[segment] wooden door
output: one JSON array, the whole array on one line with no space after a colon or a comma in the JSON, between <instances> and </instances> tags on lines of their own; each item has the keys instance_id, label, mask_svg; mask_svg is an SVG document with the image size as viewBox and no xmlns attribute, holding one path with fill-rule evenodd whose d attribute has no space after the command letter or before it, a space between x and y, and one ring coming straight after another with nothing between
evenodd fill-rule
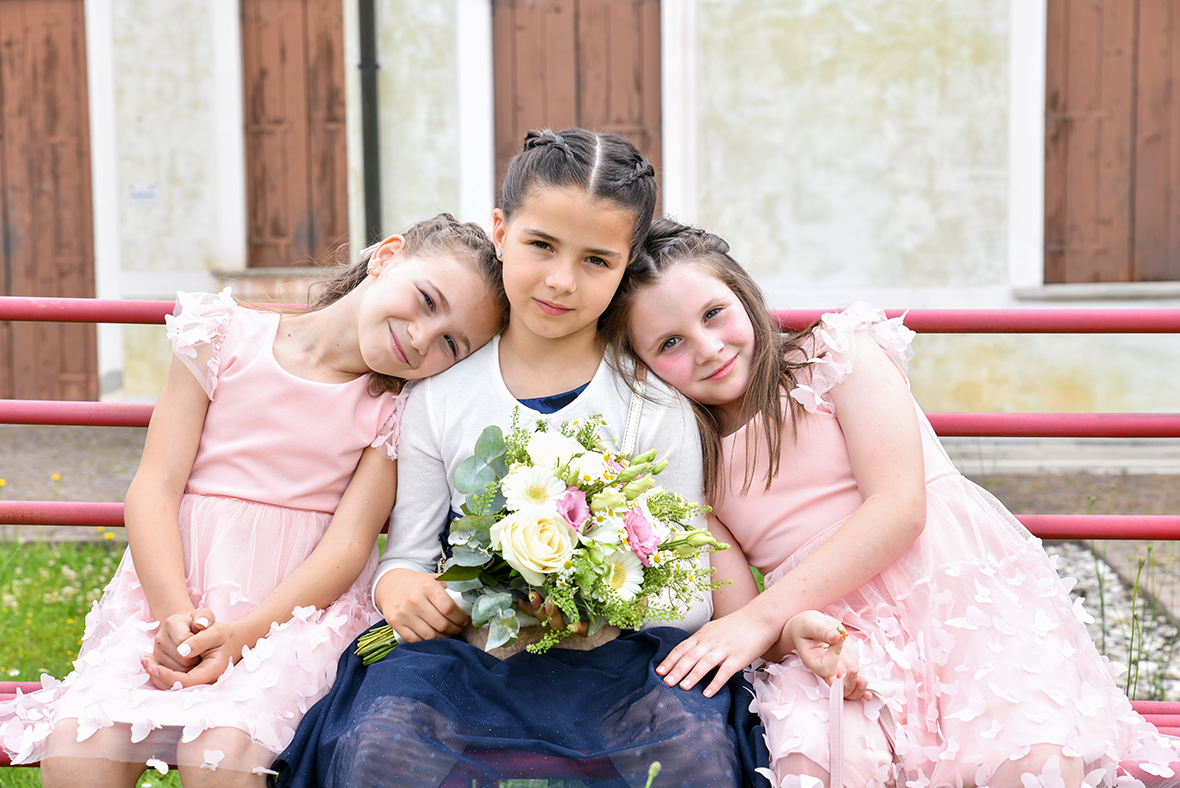
<instances>
[{"instance_id":1,"label":"wooden door","mask_svg":"<svg viewBox=\"0 0 1180 788\"><path fill-rule=\"evenodd\" d=\"M1174 0L1048 0L1045 207L1045 281L1052 283L1180 280L1180 97L1177 92L1180 75L1180 8Z\"/></svg>"},{"instance_id":2,"label":"wooden door","mask_svg":"<svg viewBox=\"0 0 1180 788\"><path fill-rule=\"evenodd\" d=\"M90 170L84 0L5 0L0 3L0 204L5 296L93 297L95 284ZM96 333L94 324L0 322L0 398L97 400L98 394Z\"/></svg>"},{"instance_id":3,"label":"wooden door","mask_svg":"<svg viewBox=\"0 0 1180 788\"><path fill-rule=\"evenodd\" d=\"M658 0L493 0L496 164L498 184L528 129L548 127L557 130L575 126L616 133L634 142L659 172L661 167L660 12Z\"/></svg>"},{"instance_id":4,"label":"wooden door","mask_svg":"<svg viewBox=\"0 0 1180 788\"><path fill-rule=\"evenodd\" d=\"M343 6L341 0L242 0L243 63L247 152L248 234L248 265L253 266L293 266L324 262L327 254L346 241L348 236L343 33Z\"/></svg>"}]
</instances>

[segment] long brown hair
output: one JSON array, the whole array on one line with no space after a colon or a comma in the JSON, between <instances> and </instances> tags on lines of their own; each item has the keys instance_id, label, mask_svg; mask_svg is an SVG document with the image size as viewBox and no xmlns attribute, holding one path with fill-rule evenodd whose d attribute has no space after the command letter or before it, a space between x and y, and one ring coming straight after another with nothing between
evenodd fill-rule
<instances>
[{"instance_id":1,"label":"long brown hair","mask_svg":"<svg viewBox=\"0 0 1180 788\"><path fill-rule=\"evenodd\" d=\"M432 254L450 255L477 271L489 287L500 310L500 327L507 324L509 305L502 278L502 268L495 256L495 249L486 232L476 223L461 223L448 213L441 213L434 217L414 224L401 233L405 241L402 253L429 259ZM339 265L335 276L314 284L309 294L309 311L319 310L339 300L357 287L368 277L371 257L381 242L365 248L355 263ZM403 379L370 371L368 391L373 397L385 392L399 393L404 383Z\"/></svg>"},{"instance_id":2,"label":"long brown hair","mask_svg":"<svg viewBox=\"0 0 1180 788\"><path fill-rule=\"evenodd\" d=\"M729 255L729 246L721 237L662 217L652 222L643 253L650 257L653 274L647 277L633 276L616 296L616 308L603 334L615 348L638 359L631 342L629 327L636 298L640 292L654 284L672 268L679 265L695 265L727 286L739 300L749 317L754 330L754 351L741 419L744 423L761 416L762 431L748 430L746 436L747 462L741 494L746 494L752 485L755 463L763 441L768 452L768 466L764 489L769 489L779 467L785 420L783 401L784 393L797 385L796 371L806 365L806 347L812 340L812 327L796 333L783 333L773 322L761 290L746 270ZM717 416L711 408L693 401L701 436L706 497L710 503L717 503L724 495L722 468L722 435ZM797 422L805 413L799 404L787 396L793 438Z\"/></svg>"}]
</instances>

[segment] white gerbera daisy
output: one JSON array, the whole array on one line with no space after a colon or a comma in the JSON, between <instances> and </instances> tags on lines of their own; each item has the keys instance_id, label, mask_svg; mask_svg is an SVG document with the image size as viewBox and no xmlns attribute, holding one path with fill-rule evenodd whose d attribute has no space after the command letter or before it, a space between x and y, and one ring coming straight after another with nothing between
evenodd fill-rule
<instances>
[{"instance_id":1,"label":"white gerbera daisy","mask_svg":"<svg viewBox=\"0 0 1180 788\"><path fill-rule=\"evenodd\" d=\"M522 466L513 469L503 480L502 489L509 511L516 511L527 506L554 504L566 491L566 485L554 476L547 468Z\"/></svg>"},{"instance_id":2,"label":"white gerbera daisy","mask_svg":"<svg viewBox=\"0 0 1180 788\"><path fill-rule=\"evenodd\" d=\"M608 572L606 580L608 587L616 593L624 601L633 599L640 591L644 576L642 564L636 555L628 550L618 550L605 557L605 562Z\"/></svg>"}]
</instances>

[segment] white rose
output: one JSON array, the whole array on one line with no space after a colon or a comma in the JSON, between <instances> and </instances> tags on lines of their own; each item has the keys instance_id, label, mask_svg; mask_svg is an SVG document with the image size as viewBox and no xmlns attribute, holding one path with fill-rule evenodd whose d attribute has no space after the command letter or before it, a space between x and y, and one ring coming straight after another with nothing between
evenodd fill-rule
<instances>
[{"instance_id":1,"label":"white rose","mask_svg":"<svg viewBox=\"0 0 1180 788\"><path fill-rule=\"evenodd\" d=\"M554 506L527 506L495 523L490 530L491 546L501 554L509 565L518 571L530 585L539 586L544 583L546 575L562 568L572 555L576 536Z\"/></svg>"},{"instance_id":2,"label":"white rose","mask_svg":"<svg viewBox=\"0 0 1180 788\"><path fill-rule=\"evenodd\" d=\"M585 453L586 449L577 441L558 432L539 432L531 435L527 447L528 453L534 464L551 469L568 462L574 455Z\"/></svg>"}]
</instances>

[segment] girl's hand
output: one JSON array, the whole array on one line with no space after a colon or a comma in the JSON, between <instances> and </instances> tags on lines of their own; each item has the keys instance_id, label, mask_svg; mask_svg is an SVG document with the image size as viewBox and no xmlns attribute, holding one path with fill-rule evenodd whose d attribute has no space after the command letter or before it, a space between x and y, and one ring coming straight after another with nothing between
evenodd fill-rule
<instances>
[{"instance_id":1,"label":"girl's hand","mask_svg":"<svg viewBox=\"0 0 1180 788\"><path fill-rule=\"evenodd\" d=\"M574 635L585 636L589 633L589 623L585 621L579 621L571 626L566 624L561 612L549 600L543 600L539 593L530 590L528 600L519 602L517 606L520 611L535 618L542 623L546 623L552 629L561 631L569 628Z\"/></svg>"},{"instance_id":2,"label":"girl's hand","mask_svg":"<svg viewBox=\"0 0 1180 788\"><path fill-rule=\"evenodd\" d=\"M447 592L445 585L437 581L434 574L399 568L391 570L381 577L374 592L375 602L387 622L396 632L403 642L413 642L457 635L468 622L469 618Z\"/></svg>"},{"instance_id":3,"label":"girl's hand","mask_svg":"<svg viewBox=\"0 0 1180 788\"><path fill-rule=\"evenodd\" d=\"M867 681L859 677L859 664L857 650L854 643L850 648L844 649L847 637L835 619L817 611L808 610L795 615L785 623L780 642L786 651L793 650L799 655L805 666L831 686L838 680L843 680L844 698L851 700L861 699L870 700L872 696L867 690Z\"/></svg>"},{"instance_id":4,"label":"girl's hand","mask_svg":"<svg viewBox=\"0 0 1180 788\"><path fill-rule=\"evenodd\" d=\"M183 687L214 683L241 655L243 644L237 636L233 625L222 623L214 623L189 638L183 645L188 646L192 654L197 655L193 666L186 670L176 670L160 663L151 656L144 657L144 666L156 687L167 690L179 684Z\"/></svg>"},{"instance_id":5,"label":"girl's hand","mask_svg":"<svg viewBox=\"0 0 1180 788\"><path fill-rule=\"evenodd\" d=\"M215 618L211 610L203 608L182 613L173 614L160 623L154 642L152 657L155 663L165 666L174 671L187 671L199 662L200 652L185 644L192 636L206 629L214 623Z\"/></svg>"},{"instance_id":6,"label":"girl's hand","mask_svg":"<svg viewBox=\"0 0 1180 788\"><path fill-rule=\"evenodd\" d=\"M730 677L757 659L778 641L782 629L768 627L750 613L747 607L706 624L696 633L676 646L656 669L670 687L678 684L683 689L690 689L716 667L716 675L704 690L705 697L711 697L724 686Z\"/></svg>"}]
</instances>

